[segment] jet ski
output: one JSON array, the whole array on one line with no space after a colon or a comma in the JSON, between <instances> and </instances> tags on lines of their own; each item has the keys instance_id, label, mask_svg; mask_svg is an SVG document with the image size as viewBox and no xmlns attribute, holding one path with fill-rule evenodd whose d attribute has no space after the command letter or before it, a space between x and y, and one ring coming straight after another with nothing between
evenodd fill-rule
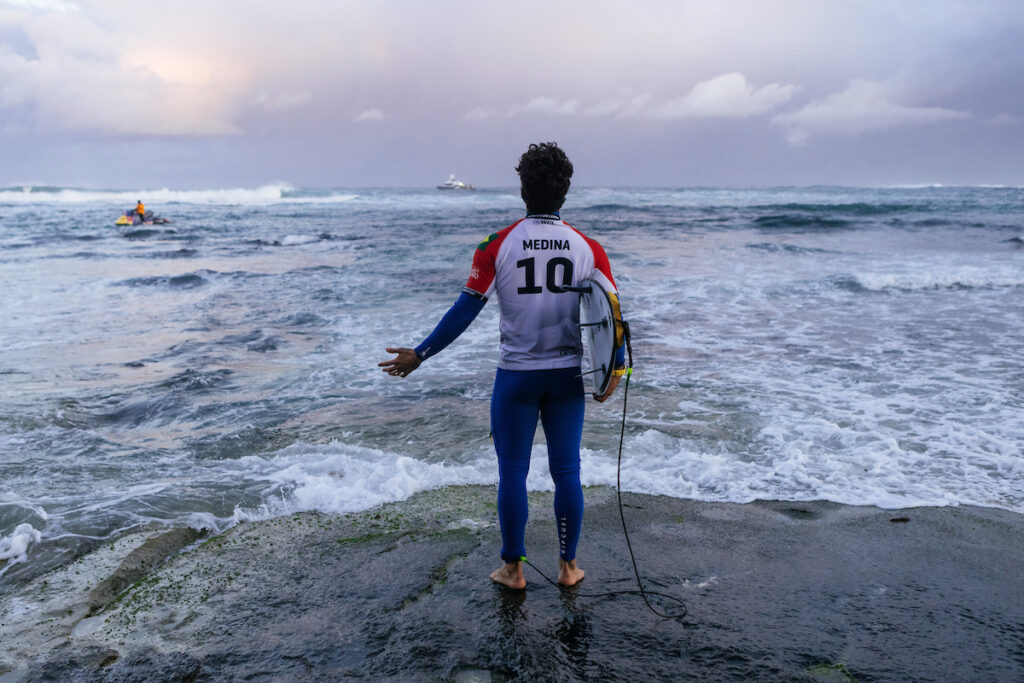
<instances>
[{"instance_id":1,"label":"jet ski","mask_svg":"<svg viewBox=\"0 0 1024 683\"><path fill-rule=\"evenodd\" d=\"M154 215L152 210L146 210L141 218L133 208L127 211L116 220L116 225L151 225L168 224L173 222L172 220Z\"/></svg>"}]
</instances>

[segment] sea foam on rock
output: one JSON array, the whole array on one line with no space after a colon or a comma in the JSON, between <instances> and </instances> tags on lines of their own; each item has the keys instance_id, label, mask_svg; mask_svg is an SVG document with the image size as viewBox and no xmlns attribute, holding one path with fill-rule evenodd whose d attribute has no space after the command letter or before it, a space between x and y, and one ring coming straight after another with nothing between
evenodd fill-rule
<instances>
[{"instance_id":1,"label":"sea foam on rock","mask_svg":"<svg viewBox=\"0 0 1024 683\"><path fill-rule=\"evenodd\" d=\"M8 563L14 564L26 561L28 548L34 543L39 543L41 536L41 532L28 523L22 523L17 526L9 537L0 538L0 568Z\"/></svg>"}]
</instances>

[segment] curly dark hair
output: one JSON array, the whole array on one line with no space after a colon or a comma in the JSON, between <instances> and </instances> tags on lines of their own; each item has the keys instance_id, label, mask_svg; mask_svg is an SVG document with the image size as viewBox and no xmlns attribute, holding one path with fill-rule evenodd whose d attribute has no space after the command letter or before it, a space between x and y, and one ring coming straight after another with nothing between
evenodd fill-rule
<instances>
[{"instance_id":1,"label":"curly dark hair","mask_svg":"<svg viewBox=\"0 0 1024 683\"><path fill-rule=\"evenodd\" d=\"M521 196L526 204L527 211L531 213L550 213L557 212L563 204L570 185L570 179L573 173L573 166L563 150L554 141L537 144L530 144L528 150L522 154L516 169L521 181Z\"/></svg>"}]
</instances>

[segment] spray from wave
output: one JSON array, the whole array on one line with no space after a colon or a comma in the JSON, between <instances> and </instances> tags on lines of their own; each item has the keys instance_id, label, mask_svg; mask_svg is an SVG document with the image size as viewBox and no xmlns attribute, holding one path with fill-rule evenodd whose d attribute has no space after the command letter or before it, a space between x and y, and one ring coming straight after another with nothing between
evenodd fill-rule
<instances>
[{"instance_id":1,"label":"spray from wave","mask_svg":"<svg viewBox=\"0 0 1024 683\"><path fill-rule=\"evenodd\" d=\"M283 182L269 184L253 189L242 188L194 190L150 189L126 190L97 190L77 188L27 185L0 189L0 204L54 204L111 203L122 205L133 205L139 198L148 204L174 204L263 206L277 204L337 203L350 201L359 196L353 193L329 189L300 189Z\"/></svg>"}]
</instances>

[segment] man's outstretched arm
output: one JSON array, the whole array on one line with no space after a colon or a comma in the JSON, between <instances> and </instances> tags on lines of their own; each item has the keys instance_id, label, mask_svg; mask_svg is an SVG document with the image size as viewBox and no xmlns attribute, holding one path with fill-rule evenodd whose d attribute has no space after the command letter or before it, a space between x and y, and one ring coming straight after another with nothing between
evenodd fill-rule
<instances>
[{"instance_id":1,"label":"man's outstretched arm","mask_svg":"<svg viewBox=\"0 0 1024 683\"><path fill-rule=\"evenodd\" d=\"M432 332L415 350L403 347L386 348L387 352L397 354L395 358L378 363L379 367L390 375L404 377L419 367L422 361L442 350L464 332L481 311L486 302L483 298L463 292Z\"/></svg>"}]
</instances>

